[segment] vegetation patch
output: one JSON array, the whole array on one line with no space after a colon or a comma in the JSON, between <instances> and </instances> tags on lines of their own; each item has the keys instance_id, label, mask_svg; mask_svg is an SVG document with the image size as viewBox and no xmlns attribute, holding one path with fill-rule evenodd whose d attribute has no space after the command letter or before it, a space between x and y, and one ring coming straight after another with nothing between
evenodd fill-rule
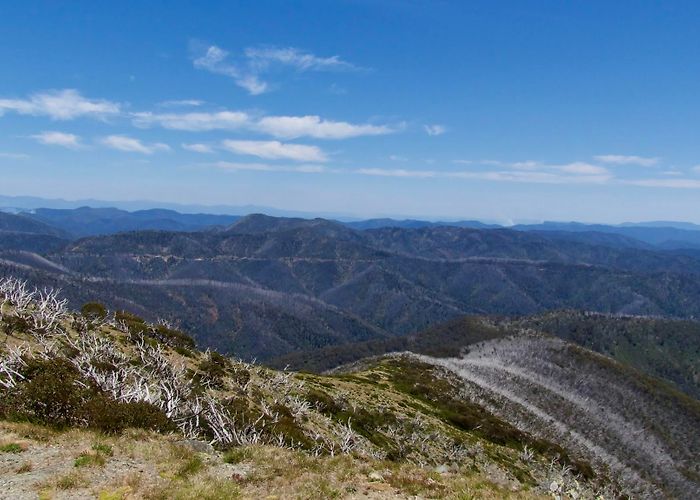
<instances>
[{"instance_id":1,"label":"vegetation patch","mask_svg":"<svg viewBox=\"0 0 700 500\"><path fill-rule=\"evenodd\" d=\"M4 444L0 445L0 453L20 453L24 451L24 449L20 444L16 443L6 443L8 444Z\"/></svg>"}]
</instances>

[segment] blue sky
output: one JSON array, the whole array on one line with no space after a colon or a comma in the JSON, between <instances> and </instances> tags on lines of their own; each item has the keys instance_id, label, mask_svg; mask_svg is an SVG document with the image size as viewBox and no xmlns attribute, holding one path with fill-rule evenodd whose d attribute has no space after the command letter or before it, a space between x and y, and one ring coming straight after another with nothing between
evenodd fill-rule
<instances>
[{"instance_id":1,"label":"blue sky","mask_svg":"<svg viewBox=\"0 0 700 500\"><path fill-rule=\"evenodd\" d=\"M0 13L0 194L72 199L90 198L220 205L254 204L303 211L371 216L390 215L507 221L548 219L611 222L667 219L700 221L700 3L688 1L473 1L364 0L270 1L247 2L3 2Z\"/></svg>"}]
</instances>

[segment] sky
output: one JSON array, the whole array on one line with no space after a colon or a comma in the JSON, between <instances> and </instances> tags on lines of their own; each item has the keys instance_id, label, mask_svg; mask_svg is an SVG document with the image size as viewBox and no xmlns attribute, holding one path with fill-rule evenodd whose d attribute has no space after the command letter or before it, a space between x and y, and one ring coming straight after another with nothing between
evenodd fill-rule
<instances>
[{"instance_id":1,"label":"sky","mask_svg":"<svg viewBox=\"0 0 700 500\"><path fill-rule=\"evenodd\" d=\"M485 220L504 223L545 220L605 222L656 220L700 221L700 3L693 1L497 1L347 0L148 2L27 2L0 4L0 195L71 199L152 200L153 204L256 205L299 211L366 217L388 216Z\"/></svg>"}]
</instances>

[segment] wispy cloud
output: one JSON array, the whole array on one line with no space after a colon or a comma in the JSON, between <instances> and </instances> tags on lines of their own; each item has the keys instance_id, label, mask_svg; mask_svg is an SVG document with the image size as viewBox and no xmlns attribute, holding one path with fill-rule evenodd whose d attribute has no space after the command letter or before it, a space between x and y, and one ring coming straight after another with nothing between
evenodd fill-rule
<instances>
[{"instance_id":1,"label":"wispy cloud","mask_svg":"<svg viewBox=\"0 0 700 500\"><path fill-rule=\"evenodd\" d=\"M235 153L254 156L265 159L284 159L296 161L319 162L323 162L327 160L326 156L320 148L313 146L297 144L283 143L276 141L229 140L222 141L222 148Z\"/></svg>"},{"instance_id":2,"label":"wispy cloud","mask_svg":"<svg viewBox=\"0 0 700 500\"><path fill-rule=\"evenodd\" d=\"M203 55L195 59L193 62L195 68L202 69L216 74L220 74L232 78L237 85L245 89L252 95L257 95L265 93L268 89L268 84L260 80L256 73L239 67L232 63L227 61L229 54L228 52L216 46L210 46Z\"/></svg>"},{"instance_id":3,"label":"wispy cloud","mask_svg":"<svg viewBox=\"0 0 700 500\"><path fill-rule=\"evenodd\" d=\"M126 152L131 152L145 154L149 155L159 151L167 151L171 148L165 144L161 143L146 144L138 139L122 135L111 135L100 139L101 144L113 149Z\"/></svg>"},{"instance_id":4,"label":"wispy cloud","mask_svg":"<svg viewBox=\"0 0 700 500\"><path fill-rule=\"evenodd\" d=\"M610 176L610 172L606 168L582 162L575 162L569 164L563 165L555 168L564 173L588 176Z\"/></svg>"},{"instance_id":5,"label":"wispy cloud","mask_svg":"<svg viewBox=\"0 0 700 500\"><path fill-rule=\"evenodd\" d=\"M52 145L59 146L71 149L79 149L83 147L80 137L74 134L55 131L43 131L45 132L30 136L38 142L45 145Z\"/></svg>"},{"instance_id":6,"label":"wispy cloud","mask_svg":"<svg viewBox=\"0 0 700 500\"><path fill-rule=\"evenodd\" d=\"M241 128L250 124L250 118L247 113L239 111L221 111L217 112L164 113L141 112L132 114L134 125L145 128L150 126L157 125L167 129L191 131L232 130Z\"/></svg>"},{"instance_id":7,"label":"wispy cloud","mask_svg":"<svg viewBox=\"0 0 700 500\"><path fill-rule=\"evenodd\" d=\"M696 179L678 178L653 178L651 179L647 179L625 180L621 182L625 184L639 186L643 187L660 188L689 189L700 189L700 180Z\"/></svg>"},{"instance_id":8,"label":"wispy cloud","mask_svg":"<svg viewBox=\"0 0 700 500\"><path fill-rule=\"evenodd\" d=\"M195 107L202 106L206 102L202 100L190 99L185 99L183 100L171 100L165 101L158 103L159 107L171 108L176 107L174 108L181 107Z\"/></svg>"},{"instance_id":9,"label":"wispy cloud","mask_svg":"<svg viewBox=\"0 0 700 500\"><path fill-rule=\"evenodd\" d=\"M30 156L26 154L20 153L16 153L0 152L0 158L13 159L22 160L31 158L30 157Z\"/></svg>"},{"instance_id":10,"label":"wispy cloud","mask_svg":"<svg viewBox=\"0 0 700 500\"><path fill-rule=\"evenodd\" d=\"M543 183L552 184L596 184L605 183L610 180L610 176L602 174L596 175L588 175L568 174L564 171L484 171L480 172L474 171L450 171L428 170L391 169L373 168L362 168L351 171L355 174L376 176L410 178L450 178L480 180L499 182Z\"/></svg>"},{"instance_id":11,"label":"wispy cloud","mask_svg":"<svg viewBox=\"0 0 700 500\"><path fill-rule=\"evenodd\" d=\"M297 48L289 47L284 48L269 46L267 47L252 47L246 48L244 52L251 65L259 70L263 70L268 69L271 65L278 64L291 67L299 71L327 71L350 70L358 69L355 65L343 60L337 55L329 57L320 57L308 52L303 51Z\"/></svg>"},{"instance_id":12,"label":"wispy cloud","mask_svg":"<svg viewBox=\"0 0 700 500\"><path fill-rule=\"evenodd\" d=\"M326 120L316 115L308 115L306 116L270 116L260 119L253 127L258 130L278 138L291 139L301 137L310 137L320 139L343 139L361 136L373 136L389 134L398 130L386 125L352 124L347 122Z\"/></svg>"},{"instance_id":13,"label":"wispy cloud","mask_svg":"<svg viewBox=\"0 0 700 500\"><path fill-rule=\"evenodd\" d=\"M371 176L393 177L414 178L425 178L436 177L440 175L440 173L435 171L423 171L419 170L397 169L370 168L362 168L351 171L352 173Z\"/></svg>"},{"instance_id":14,"label":"wispy cloud","mask_svg":"<svg viewBox=\"0 0 700 500\"><path fill-rule=\"evenodd\" d=\"M82 96L76 89L65 89L32 94L28 99L0 99L0 116L4 112L11 111L22 115L47 116L54 120L70 120L84 116L96 118L102 118L120 113L120 105L114 102L100 99L89 99Z\"/></svg>"},{"instance_id":15,"label":"wispy cloud","mask_svg":"<svg viewBox=\"0 0 700 500\"><path fill-rule=\"evenodd\" d=\"M438 136L444 134L447 130L448 129L444 126L439 124L434 124L430 125L424 125L424 129L426 133L430 136Z\"/></svg>"},{"instance_id":16,"label":"wispy cloud","mask_svg":"<svg viewBox=\"0 0 700 500\"><path fill-rule=\"evenodd\" d=\"M608 155L599 155L594 157L595 160L605 163L616 165L635 165L647 167L651 167L655 165L659 162L659 158L644 157L629 155L614 155L610 154Z\"/></svg>"},{"instance_id":17,"label":"wispy cloud","mask_svg":"<svg viewBox=\"0 0 700 500\"><path fill-rule=\"evenodd\" d=\"M281 139L293 139L301 137L309 137L319 139L345 139L363 136L376 136L394 133L402 128L403 124L392 126L387 125L357 124L341 121L328 120L315 115L297 116L265 116L261 118L257 118L244 111L236 111L227 110L212 112L164 113L140 112L131 114L135 126L143 128L158 126L168 129L200 132L216 130L245 130L262 133Z\"/></svg>"},{"instance_id":18,"label":"wispy cloud","mask_svg":"<svg viewBox=\"0 0 700 500\"><path fill-rule=\"evenodd\" d=\"M235 171L246 171L269 172L284 172L307 173L323 173L326 169L324 167L317 165L302 165L298 166L278 165L274 165L262 163L247 163L229 162L221 161L213 164L213 166L224 170Z\"/></svg>"},{"instance_id":19,"label":"wispy cloud","mask_svg":"<svg viewBox=\"0 0 700 500\"><path fill-rule=\"evenodd\" d=\"M195 143L191 144L183 143L181 145L182 149L192 152L201 153L206 154L215 152L214 150L210 145L199 143Z\"/></svg>"},{"instance_id":20,"label":"wispy cloud","mask_svg":"<svg viewBox=\"0 0 700 500\"><path fill-rule=\"evenodd\" d=\"M258 95L268 92L272 86L261 77L275 67L287 67L299 72L316 71L337 71L357 69L355 66L343 60L338 56L320 57L293 47L250 47L245 49L242 56L235 60L231 57L229 52L215 45L210 45L203 54L195 58L193 63L196 68L223 75L233 79L236 85L245 89L252 95Z\"/></svg>"}]
</instances>

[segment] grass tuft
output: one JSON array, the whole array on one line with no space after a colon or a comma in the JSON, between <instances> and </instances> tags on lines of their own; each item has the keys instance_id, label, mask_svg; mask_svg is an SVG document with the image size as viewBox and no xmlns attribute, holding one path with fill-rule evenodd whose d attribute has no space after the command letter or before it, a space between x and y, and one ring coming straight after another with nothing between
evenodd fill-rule
<instances>
[{"instance_id":1,"label":"grass tuft","mask_svg":"<svg viewBox=\"0 0 700 500\"><path fill-rule=\"evenodd\" d=\"M6 444L0 445L0 452L5 453L20 453L24 451L24 449L20 444L16 443L8 443Z\"/></svg>"},{"instance_id":2,"label":"grass tuft","mask_svg":"<svg viewBox=\"0 0 700 500\"><path fill-rule=\"evenodd\" d=\"M99 453L83 452L75 459L74 463L74 467L80 468L82 467L101 466L105 465L106 461L103 455Z\"/></svg>"}]
</instances>

